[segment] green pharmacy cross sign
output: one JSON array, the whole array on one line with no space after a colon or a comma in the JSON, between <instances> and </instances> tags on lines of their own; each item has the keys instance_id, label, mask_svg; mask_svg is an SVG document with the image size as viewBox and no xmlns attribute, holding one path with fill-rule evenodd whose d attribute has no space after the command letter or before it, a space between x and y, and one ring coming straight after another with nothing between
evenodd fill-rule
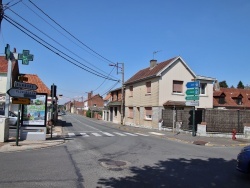
<instances>
[{"instance_id":1,"label":"green pharmacy cross sign","mask_svg":"<svg viewBox=\"0 0 250 188\"><path fill-rule=\"evenodd\" d=\"M23 54L18 54L18 60L22 60L22 64L27 65L29 64L29 61L33 61L33 55L29 53L31 52L28 50L23 50Z\"/></svg>"}]
</instances>

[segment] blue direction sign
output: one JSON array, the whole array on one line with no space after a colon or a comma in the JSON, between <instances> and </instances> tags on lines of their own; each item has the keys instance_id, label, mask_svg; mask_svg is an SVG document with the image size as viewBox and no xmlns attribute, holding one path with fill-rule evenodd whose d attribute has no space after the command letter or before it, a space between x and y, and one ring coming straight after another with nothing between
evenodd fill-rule
<instances>
[{"instance_id":1,"label":"blue direction sign","mask_svg":"<svg viewBox=\"0 0 250 188\"><path fill-rule=\"evenodd\" d=\"M197 88L190 88L192 89L187 89L186 91L186 95L199 95L199 89Z\"/></svg>"},{"instance_id":2,"label":"blue direction sign","mask_svg":"<svg viewBox=\"0 0 250 188\"><path fill-rule=\"evenodd\" d=\"M22 90L14 88L12 88L8 90L7 93L12 97L21 98L25 98L36 99L36 93L35 91L27 90Z\"/></svg>"},{"instance_id":3,"label":"blue direction sign","mask_svg":"<svg viewBox=\"0 0 250 188\"><path fill-rule=\"evenodd\" d=\"M200 82L198 81L194 81L196 82L187 82L186 87L189 88L199 88L200 86Z\"/></svg>"}]
</instances>

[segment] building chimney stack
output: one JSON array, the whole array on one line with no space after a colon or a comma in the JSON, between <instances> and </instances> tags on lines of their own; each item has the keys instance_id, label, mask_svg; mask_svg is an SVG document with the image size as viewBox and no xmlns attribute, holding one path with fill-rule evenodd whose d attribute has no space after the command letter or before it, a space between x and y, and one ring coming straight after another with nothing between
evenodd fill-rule
<instances>
[{"instance_id":1,"label":"building chimney stack","mask_svg":"<svg viewBox=\"0 0 250 188\"><path fill-rule=\"evenodd\" d=\"M156 66L157 62L157 60L153 59L151 60L150 61L150 68L154 68Z\"/></svg>"}]
</instances>

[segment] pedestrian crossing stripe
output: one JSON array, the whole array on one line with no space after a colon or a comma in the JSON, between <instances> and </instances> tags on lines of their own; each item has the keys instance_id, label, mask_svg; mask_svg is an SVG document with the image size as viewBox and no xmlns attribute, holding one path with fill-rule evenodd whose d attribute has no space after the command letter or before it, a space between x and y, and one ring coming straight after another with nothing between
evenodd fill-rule
<instances>
[{"instance_id":1,"label":"pedestrian crossing stripe","mask_svg":"<svg viewBox=\"0 0 250 188\"><path fill-rule=\"evenodd\" d=\"M93 134L95 136L102 136L100 134L96 133L90 133Z\"/></svg>"},{"instance_id":2,"label":"pedestrian crossing stripe","mask_svg":"<svg viewBox=\"0 0 250 188\"><path fill-rule=\"evenodd\" d=\"M124 133L117 132L113 132L112 134L107 132L93 133L94 132L90 133L90 132L88 133L67 133L67 135L65 136L73 137L77 136L88 137L92 135L96 136L97 137L105 136L105 135L110 137L117 136L115 135L124 136L122 137L127 136L150 136L145 134L139 133L134 133L122 132ZM53 134L55 136L57 136L56 132L55 135Z\"/></svg>"},{"instance_id":3,"label":"pedestrian crossing stripe","mask_svg":"<svg viewBox=\"0 0 250 188\"><path fill-rule=\"evenodd\" d=\"M138 135L130 133L125 132L125 134L132 136L138 136Z\"/></svg>"},{"instance_id":4,"label":"pedestrian crossing stripe","mask_svg":"<svg viewBox=\"0 0 250 188\"><path fill-rule=\"evenodd\" d=\"M125 136L127 135L117 132L113 132L116 134L120 136Z\"/></svg>"},{"instance_id":5,"label":"pedestrian crossing stripe","mask_svg":"<svg viewBox=\"0 0 250 188\"><path fill-rule=\"evenodd\" d=\"M135 133L142 136L150 136L145 134L140 133Z\"/></svg>"},{"instance_id":6,"label":"pedestrian crossing stripe","mask_svg":"<svg viewBox=\"0 0 250 188\"><path fill-rule=\"evenodd\" d=\"M162 135L160 136L164 135L165 135L165 134L154 132L148 132L151 134L158 135Z\"/></svg>"},{"instance_id":7,"label":"pedestrian crossing stripe","mask_svg":"<svg viewBox=\"0 0 250 188\"><path fill-rule=\"evenodd\" d=\"M84 137L89 137L89 135L85 133L79 133Z\"/></svg>"},{"instance_id":8,"label":"pedestrian crossing stripe","mask_svg":"<svg viewBox=\"0 0 250 188\"><path fill-rule=\"evenodd\" d=\"M68 133L69 136L75 136L75 133Z\"/></svg>"},{"instance_id":9,"label":"pedestrian crossing stripe","mask_svg":"<svg viewBox=\"0 0 250 188\"><path fill-rule=\"evenodd\" d=\"M106 132L101 132L104 134L108 136L115 136L111 134Z\"/></svg>"}]
</instances>

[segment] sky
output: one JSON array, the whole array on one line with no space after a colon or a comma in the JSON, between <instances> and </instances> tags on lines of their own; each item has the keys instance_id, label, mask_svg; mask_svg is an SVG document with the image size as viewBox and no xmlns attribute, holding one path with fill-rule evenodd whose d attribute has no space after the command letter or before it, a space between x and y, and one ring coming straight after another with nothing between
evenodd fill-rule
<instances>
[{"instance_id":1,"label":"sky","mask_svg":"<svg viewBox=\"0 0 250 188\"><path fill-rule=\"evenodd\" d=\"M86 100L87 93L91 91L104 97L108 91L120 87L122 78L121 67L124 63L124 82L140 70L149 67L150 60L154 58L158 63L180 55L195 74L214 78L219 81L226 81L229 87L237 87L240 80L245 85L250 85L249 73L250 45L250 0L135 0L90 0L73 0L69 1L63 0L3 0L5 18L2 20L0 38L0 55L4 55L5 44L10 44L10 49L16 48L18 53L28 49L34 56L34 60L25 65L19 60L20 73L35 74L45 83L48 88L54 83L57 87L57 95L63 95L59 100L59 104L74 100ZM111 66L118 63L119 67ZM30 35L26 35L24 31Z\"/></svg>"}]
</instances>

